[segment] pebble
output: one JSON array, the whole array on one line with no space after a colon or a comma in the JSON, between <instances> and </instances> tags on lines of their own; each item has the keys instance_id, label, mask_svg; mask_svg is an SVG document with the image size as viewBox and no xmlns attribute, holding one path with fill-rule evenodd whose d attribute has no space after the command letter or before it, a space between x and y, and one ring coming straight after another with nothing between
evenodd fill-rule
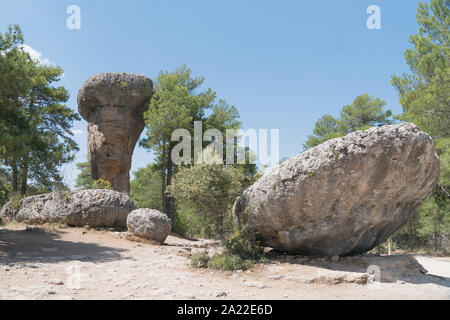
<instances>
[{"instance_id":1,"label":"pebble","mask_svg":"<svg viewBox=\"0 0 450 320\"><path fill-rule=\"evenodd\" d=\"M247 282L244 284L248 287L253 287L260 288L260 289L268 287L264 284L264 283L256 281L251 281L253 282Z\"/></svg>"},{"instance_id":2,"label":"pebble","mask_svg":"<svg viewBox=\"0 0 450 320\"><path fill-rule=\"evenodd\" d=\"M58 279L51 279L47 281L48 284L57 285L64 285L64 282L62 280Z\"/></svg>"},{"instance_id":3,"label":"pebble","mask_svg":"<svg viewBox=\"0 0 450 320\"><path fill-rule=\"evenodd\" d=\"M223 291L213 291L213 294L211 294L215 297L226 297L227 295L227 293Z\"/></svg>"}]
</instances>

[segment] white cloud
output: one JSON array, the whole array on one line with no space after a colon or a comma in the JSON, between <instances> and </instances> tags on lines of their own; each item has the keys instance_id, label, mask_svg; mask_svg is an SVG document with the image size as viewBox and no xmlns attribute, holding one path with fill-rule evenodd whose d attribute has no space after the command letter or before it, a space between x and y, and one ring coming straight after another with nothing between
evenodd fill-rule
<instances>
[{"instance_id":1,"label":"white cloud","mask_svg":"<svg viewBox=\"0 0 450 320\"><path fill-rule=\"evenodd\" d=\"M22 44L24 45L21 45L21 48L30 55L31 59L32 59L36 61L41 64L46 65L54 65L56 64L47 58L42 58L42 54L43 53L39 52L30 46L26 44Z\"/></svg>"},{"instance_id":2,"label":"white cloud","mask_svg":"<svg viewBox=\"0 0 450 320\"><path fill-rule=\"evenodd\" d=\"M84 131L79 129L75 129L70 131L75 135L80 135L84 134Z\"/></svg>"}]
</instances>

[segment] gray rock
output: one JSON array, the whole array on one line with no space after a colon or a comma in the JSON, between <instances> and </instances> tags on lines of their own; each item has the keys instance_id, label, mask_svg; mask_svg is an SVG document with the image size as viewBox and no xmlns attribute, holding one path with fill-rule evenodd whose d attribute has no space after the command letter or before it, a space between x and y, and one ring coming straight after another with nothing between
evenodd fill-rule
<instances>
[{"instance_id":1,"label":"gray rock","mask_svg":"<svg viewBox=\"0 0 450 320\"><path fill-rule=\"evenodd\" d=\"M244 191L243 195L236 201L233 211L238 223L246 223L249 227L266 246L293 253L332 256L350 255L366 252L385 240L405 223L432 190L439 180L439 161L431 137L409 122L397 125L389 125L351 133L346 136L330 140L287 161L263 175L257 182Z\"/></svg>"},{"instance_id":2,"label":"gray rock","mask_svg":"<svg viewBox=\"0 0 450 320\"><path fill-rule=\"evenodd\" d=\"M145 208L137 209L133 211L128 215L127 222L127 226L130 233L134 235L148 240L152 240L160 243L164 242L167 237L170 233L172 224L171 219L165 214L157 210Z\"/></svg>"},{"instance_id":3,"label":"gray rock","mask_svg":"<svg viewBox=\"0 0 450 320\"><path fill-rule=\"evenodd\" d=\"M56 192L24 198L20 200L20 204L18 208L14 208L11 202L6 203L0 212L0 216L6 220L11 220L33 224L52 223L62 222L75 227L81 227L85 226L94 227L126 227L126 221L128 213L137 208L135 204L128 195L113 190L97 189L92 189L73 192Z\"/></svg>"},{"instance_id":4,"label":"gray rock","mask_svg":"<svg viewBox=\"0 0 450 320\"><path fill-rule=\"evenodd\" d=\"M144 128L143 112L148 108L148 103L153 93L153 82L148 78L140 75L121 73L102 73L87 79L78 93L78 109L80 114L88 123L88 154L91 166L91 172L94 179L102 179L110 182L115 191L130 193L129 176L132 155L137 141Z\"/></svg>"}]
</instances>

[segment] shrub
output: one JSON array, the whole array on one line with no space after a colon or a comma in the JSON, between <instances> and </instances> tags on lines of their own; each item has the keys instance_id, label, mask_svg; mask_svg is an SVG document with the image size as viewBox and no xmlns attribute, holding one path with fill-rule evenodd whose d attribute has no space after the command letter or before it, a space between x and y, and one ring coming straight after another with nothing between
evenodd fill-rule
<instances>
[{"instance_id":1,"label":"shrub","mask_svg":"<svg viewBox=\"0 0 450 320\"><path fill-rule=\"evenodd\" d=\"M236 198L242 192L242 182L244 178L243 174L236 168L219 165L202 164L187 168L181 168L176 175L174 180L168 188L169 194L176 198L186 202L195 210L196 214L200 215L207 225L212 225L216 236L222 241L226 241L233 230L233 226L230 222L229 215L232 206Z\"/></svg>"},{"instance_id":2,"label":"shrub","mask_svg":"<svg viewBox=\"0 0 450 320\"><path fill-rule=\"evenodd\" d=\"M112 190L112 187L110 182L102 179L97 179L99 180L94 180L93 184L93 188L96 189L107 189Z\"/></svg>"},{"instance_id":3,"label":"shrub","mask_svg":"<svg viewBox=\"0 0 450 320\"><path fill-rule=\"evenodd\" d=\"M238 270L246 270L252 268L257 261L251 259L247 259L237 254L232 253L229 249L225 249L222 253L214 255L210 260L208 264L208 268L223 270L231 270L229 271Z\"/></svg>"},{"instance_id":4,"label":"shrub","mask_svg":"<svg viewBox=\"0 0 450 320\"><path fill-rule=\"evenodd\" d=\"M191 257L191 265L192 267L201 268L206 268L208 265L210 261L210 258L208 254L208 251L204 250L206 251L201 251L194 253Z\"/></svg>"},{"instance_id":5,"label":"shrub","mask_svg":"<svg viewBox=\"0 0 450 320\"><path fill-rule=\"evenodd\" d=\"M16 210L18 210L20 207L20 201L22 197L20 194L21 193L15 192L17 193L13 193L10 198L12 208Z\"/></svg>"}]
</instances>

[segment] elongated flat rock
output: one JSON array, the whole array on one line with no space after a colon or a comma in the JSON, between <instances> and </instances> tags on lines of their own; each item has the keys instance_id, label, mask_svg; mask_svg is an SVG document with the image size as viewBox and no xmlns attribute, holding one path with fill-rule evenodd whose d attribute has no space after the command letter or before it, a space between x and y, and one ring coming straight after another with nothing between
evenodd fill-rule
<instances>
[{"instance_id":1,"label":"elongated flat rock","mask_svg":"<svg viewBox=\"0 0 450 320\"><path fill-rule=\"evenodd\" d=\"M293 253L329 256L359 254L367 251L384 241L404 224L437 184L439 179L440 165L431 137L409 122L397 125L389 125L351 133L343 137L330 140L299 155L286 161L267 173L245 191L235 204L234 213L236 220L245 221L250 230L256 232L259 240L269 247Z\"/></svg>"},{"instance_id":2,"label":"elongated flat rock","mask_svg":"<svg viewBox=\"0 0 450 320\"><path fill-rule=\"evenodd\" d=\"M78 227L88 226L91 227L126 227L127 215L137 207L132 199L126 194L111 190L99 189L91 189L74 192L56 192L29 197L21 199L19 204L14 204L10 201L4 206L0 212L0 217L8 221L15 221L33 224L54 223L65 223L71 226Z\"/></svg>"}]
</instances>

